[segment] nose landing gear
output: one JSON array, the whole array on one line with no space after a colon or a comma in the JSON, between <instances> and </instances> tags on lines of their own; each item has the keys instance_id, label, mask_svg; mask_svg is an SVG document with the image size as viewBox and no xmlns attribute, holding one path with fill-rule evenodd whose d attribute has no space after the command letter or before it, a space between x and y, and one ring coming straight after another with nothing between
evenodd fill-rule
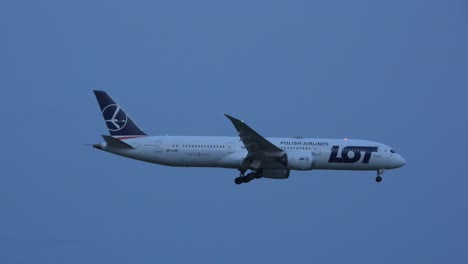
<instances>
[{"instance_id":1,"label":"nose landing gear","mask_svg":"<svg viewBox=\"0 0 468 264\"><path fill-rule=\"evenodd\" d=\"M379 169L378 171L377 169L377 177L375 179L377 183L380 183L382 181L382 177L381 176L384 172L384 170L383 169Z\"/></svg>"}]
</instances>

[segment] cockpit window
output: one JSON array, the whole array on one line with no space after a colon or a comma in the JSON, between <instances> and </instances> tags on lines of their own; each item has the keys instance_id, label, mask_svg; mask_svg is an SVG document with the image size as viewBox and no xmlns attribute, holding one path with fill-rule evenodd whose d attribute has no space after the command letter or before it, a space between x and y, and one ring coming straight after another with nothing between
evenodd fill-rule
<instances>
[{"instance_id":1,"label":"cockpit window","mask_svg":"<svg viewBox=\"0 0 468 264\"><path fill-rule=\"evenodd\" d=\"M392 153L396 153L396 151L392 149L389 151Z\"/></svg>"}]
</instances>

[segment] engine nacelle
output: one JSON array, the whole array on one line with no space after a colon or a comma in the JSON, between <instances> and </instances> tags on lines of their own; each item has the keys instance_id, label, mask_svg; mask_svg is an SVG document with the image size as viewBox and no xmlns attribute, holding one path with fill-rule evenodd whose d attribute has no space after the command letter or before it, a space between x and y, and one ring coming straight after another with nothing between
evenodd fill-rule
<instances>
[{"instance_id":1,"label":"engine nacelle","mask_svg":"<svg viewBox=\"0 0 468 264\"><path fill-rule=\"evenodd\" d=\"M284 153L283 159L287 169L294 170L311 170L313 167L314 162L314 158L312 152L306 151L292 151L294 152L289 152L285 154Z\"/></svg>"},{"instance_id":2,"label":"engine nacelle","mask_svg":"<svg viewBox=\"0 0 468 264\"><path fill-rule=\"evenodd\" d=\"M262 172L262 177L266 178L275 179L284 179L288 178L290 174L290 170L288 169L264 169Z\"/></svg>"}]
</instances>

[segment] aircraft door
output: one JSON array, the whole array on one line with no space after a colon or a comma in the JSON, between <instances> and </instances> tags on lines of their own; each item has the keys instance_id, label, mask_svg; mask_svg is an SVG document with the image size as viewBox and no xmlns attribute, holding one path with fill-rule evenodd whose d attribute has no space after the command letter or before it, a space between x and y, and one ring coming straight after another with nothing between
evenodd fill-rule
<instances>
[{"instance_id":1,"label":"aircraft door","mask_svg":"<svg viewBox=\"0 0 468 264\"><path fill-rule=\"evenodd\" d=\"M230 142L226 144L228 152L231 153L235 152L235 144L236 143Z\"/></svg>"},{"instance_id":2,"label":"aircraft door","mask_svg":"<svg viewBox=\"0 0 468 264\"><path fill-rule=\"evenodd\" d=\"M163 148L162 143L161 141L157 141L156 143L155 141L155 152L163 152Z\"/></svg>"},{"instance_id":3,"label":"aircraft door","mask_svg":"<svg viewBox=\"0 0 468 264\"><path fill-rule=\"evenodd\" d=\"M320 155L321 153L321 147L320 145L316 145L315 147L314 145L313 152L315 155Z\"/></svg>"}]
</instances>

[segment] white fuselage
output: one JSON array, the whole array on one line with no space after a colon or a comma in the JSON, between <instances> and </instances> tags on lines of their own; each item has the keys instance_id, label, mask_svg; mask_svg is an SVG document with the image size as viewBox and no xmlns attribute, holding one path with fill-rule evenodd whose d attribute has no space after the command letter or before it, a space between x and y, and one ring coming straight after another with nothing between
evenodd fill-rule
<instances>
[{"instance_id":1,"label":"white fuselage","mask_svg":"<svg viewBox=\"0 0 468 264\"><path fill-rule=\"evenodd\" d=\"M238 137L181 136L146 136L123 139L121 140L133 146L133 149L114 148L103 143L98 147L105 151L130 158L163 165L183 167L213 167L239 169L243 161L247 157L248 153L243 144ZM297 170L326 169L333 170L381 170L397 168L403 166L405 162L403 158L390 147L380 143L363 140L341 139L295 138L266 138L272 143L283 150L285 154L289 156L290 170Z\"/></svg>"}]
</instances>

